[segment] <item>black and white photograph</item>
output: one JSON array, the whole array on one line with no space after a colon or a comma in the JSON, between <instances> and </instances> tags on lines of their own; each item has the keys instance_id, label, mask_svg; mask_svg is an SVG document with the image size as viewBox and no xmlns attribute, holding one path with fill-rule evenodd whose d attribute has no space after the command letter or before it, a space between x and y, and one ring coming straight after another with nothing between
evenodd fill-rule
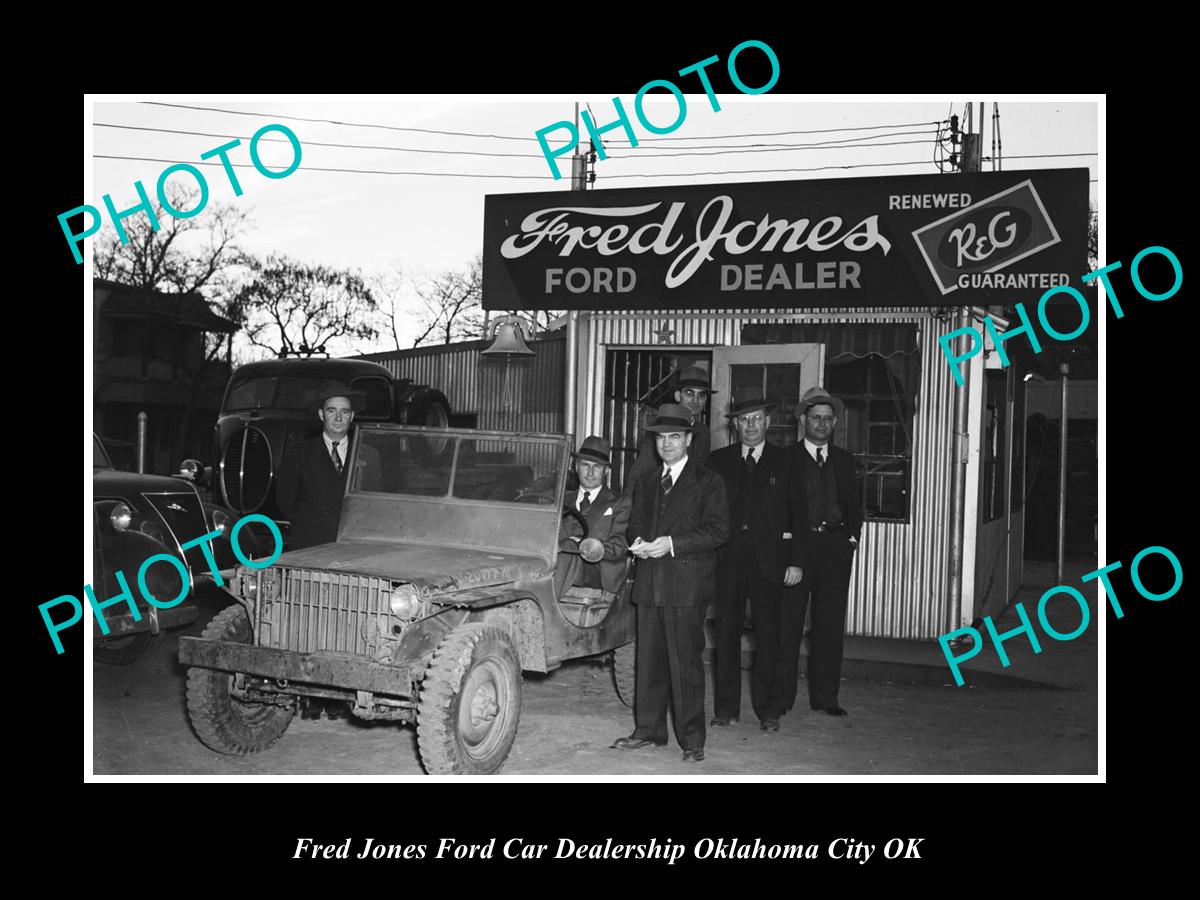
<instances>
[{"instance_id":1,"label":"black and white photograph","mask_svg":"<svg viewBox=\"0 0 1200 900\"><path fill-rule=\"evenodd\" d=\"M85 105L85 195L59 217L63 263L76 265L85 290L85 435L90 451L90 568L75 595L36 596L47 648L84 641L86 780L184 779L793 780L1045 778L1103 782L1103 629L1136 605L1179 603L1180 558L1148 533L1142 556L1104 556L1101 321L1114 341L1123 309L1178 303L1182 247L1160 246L1149 229L1141 254L1105 271L1104 95L807 96L772 90L779 61L766 43L750 41L704 69L647 67L643 92L504 95L88 95Z\"/></svg>"}]
</instances>

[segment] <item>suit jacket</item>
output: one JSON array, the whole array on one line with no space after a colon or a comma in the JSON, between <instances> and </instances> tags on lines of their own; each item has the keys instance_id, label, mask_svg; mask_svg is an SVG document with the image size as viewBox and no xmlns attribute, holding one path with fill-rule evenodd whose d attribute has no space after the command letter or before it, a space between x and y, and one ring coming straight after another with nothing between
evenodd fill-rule
<instances>
[{"instance_id":1,"label":"suit jacket","mask_svg":"<svg viewBox=\"0 0 1200 900\"><path fill-rule=\"evenodd\" d=\"M602 486L591 505L583 516L588 525L588 537L599 539L604 545L604 557L595 564L585 562L580 556L573 554L560 554L555 565L568 567L564 583L567 586L577 583L583 565L598 565L603 589L612 593L618 593L626 577L628 545L626 535L631 509L630 498L621 498L608 488ZM579 533L578 523L571 517L564 517L568 536ZM573 508L578 495L577 491L565 499Z\"/></svg>"},{"instance_id":2,"label":"suit jacket","mask_svg":"<svg viewBox=\"0 0 1200 900\"><path fill-rule=\"evenodd\" d=\"M672 490L659 502L661 464L638 479L634 488L628 535L631 543L639 535L646 542L668 534L673 538L674 556L638 560L633 595L633 603L661 606L703 606L713 601L715 589L715 550L728 540L730 531L728 505L724 483L720 476L698 463L690 456Z\"/></svg>"},{"instance_id":3,"label":"suit jacket","mask_svg":"<svg viewBox=\"0 0 1200 900\"><path fill-rule=\"evenodd\" d=\"M826 445L829 464L833 465L838 504L843 513L844 529L848 538L859 539L863 522L862 493L856 477L853 455L845 449L831 443ZM798 474L802 487L807 486L803 466L807 464L815 464L804 445L802 437L800 442L793 446L792 450L796 455Z\"/></svg>"},{"instance_id":4,"label":"suit jacket","mask_svg":"<svg viewBox=\"0 0 1200 900\"><path fill-rule=\"evenodd\" d=\"M653 432L644 432L635 461L625 476L623 496L631 497L635 482L641 479L648 471L661 472L662 462L657 452ZM708 423L700 422L693 432L693 439L689 451L689 460L694 459L698 465L704 466L710 453L711 439Z\"/></svg>"},{"instance_id":5,"label":"suit jacket","mask_svg":"<svg viewBox=\"0 0 1200 900\"><path fill-rule=\"evenodd\" d=\"M786 449L766 443L757 464L749 495L741 501L749 504L749 524L754 555L764 579L773 584L782 583L786 567L803 565L803 552L808 543L807 507L797 458ZM740 524L734 516L745 467L740 442L715 450L706 464L723 478L728 498L731 529L738 529ZM732 555L737 552L738 544L732 540L719 550L717 555L718 575L723 581L734 574Z\"/></svg>"},{"instance_id":6,"label":"suit jacket","mask_svg":"<svg viewBox=\"0 0 1200 900\"><path fill-rule=\"evenodd\" d=\"M281 511L290 522L289 549L293 549L334 542L336 538L349 465L345 465L340 476L327 452L321 434L292 445L286 449L281 463L276 489L276 498Z\"/></svg>"}]
</instances>

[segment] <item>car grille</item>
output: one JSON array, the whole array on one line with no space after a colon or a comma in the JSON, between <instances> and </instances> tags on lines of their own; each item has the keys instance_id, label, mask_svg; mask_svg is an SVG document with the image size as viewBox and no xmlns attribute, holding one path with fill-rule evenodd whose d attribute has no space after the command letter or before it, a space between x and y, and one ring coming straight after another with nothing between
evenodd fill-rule
<instances>
[{"instance_id":1,"label":"car grille","mask_svg":"<svg viewBox=\"0 0 1200 900\"><path fill-rule=\"evenodd\" d=\"M336 651L364 655L379 659L390 657L391 649L399 635L392 635L389 606L391 582L380 578L340 573L318 572L277 567L270 570L281 581L278 592L261 598L256 607L256 644L299 652Z\"/></svg>"},{"instance_id":2,"label":"car grille","mask_svg":"<svg viewBox=\"0 0 1200 900\"><path fill-rule=\"evenodd\" d=\"M238 513L246 514L256 511L266 500L273 473L271 448L267 437L260 429L250 426L244 426L233 433L225 447L221 462L221 487L228 506Z\"/></svg>"},{"instance_id":3,"label":"car grille","mask_svg":"<svg viewBox=\"0 0 1200 900\"><path fill-rule=\"evenodd\" d=\"M149 502L166 523L177 543L181 545L208 532L202 506L198 498L194 493L187 493L155 494L143 494L144 498ZM186 551L189 564L194 568L198 566L202 571L208 570L199 546Z\"/></svg>"}]
</instances>

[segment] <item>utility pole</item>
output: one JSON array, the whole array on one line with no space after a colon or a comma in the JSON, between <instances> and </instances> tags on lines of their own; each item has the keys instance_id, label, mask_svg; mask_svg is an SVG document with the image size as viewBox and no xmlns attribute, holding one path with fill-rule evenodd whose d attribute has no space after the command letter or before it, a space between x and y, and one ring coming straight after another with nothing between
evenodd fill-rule
<instances>
[{"instance_id":1,"label":"utility pole","mask_svg":"<svg viewBox=\"0 0 1200 900\"><path fill-rule=\"evenodd\" d=\"M966 105L966 121L963 136L962 166L961 171L965 173L980 173L981 160L983 116L982 102L980 106L980 132L975 134L973 119L973 104L969 101Z\"/></svg>"}]
</instances>

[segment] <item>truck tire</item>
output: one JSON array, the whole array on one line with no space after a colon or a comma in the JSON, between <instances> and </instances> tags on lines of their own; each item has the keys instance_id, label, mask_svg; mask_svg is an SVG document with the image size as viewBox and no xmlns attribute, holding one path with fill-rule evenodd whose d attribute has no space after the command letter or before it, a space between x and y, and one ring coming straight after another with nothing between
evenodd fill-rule
<instances>
[{"instance_id":1,"label":"truck tire","mask_svg":"<svg viewBox=\"0 0 1200 900\"><path fill-rule=\"evenodd\" d=\"M440 391L429 389L421 389L412 396L405 420L406 424L434 428L445 428L450 426L449 401ZM427 465L439 465L447 463L453 443L448 437L422 438L420 446L413 446L417 456Z\"/></svg>"},{"instance_id":2,"label":"truck tire","mask_svg":"<svg viewBox=\"0 0 1200 900\"><path fill-rule=\"evenodd\" d=\"M161 641L165 634L161 630L159 634L141 633L111 640L106 640L94 643L93 652L94 662L106 665L129 665L149 654Z\"/></svg>"},{"instance_id":3,"label":"truck tire","mask_svg":"<svg viewBox=\"0 0 1200 900\"><path fill-rule=\"evenodd\" d=\"M462 624L444 638L436 650L422 686L418 707L418 744L423 765L429 774L493 774L501 768L515 739L520 716L522 679L518 653L508 632L500 627L479 622Z\"/></svg>"},{"instance_id":4,"label":"truck tire","mask_svg":"<svg viewBox=\"0 0 1200 900\"><path fill-rule=\"evenodd\" d=\"M613 653L613 677L617 695L624 705L631 709L635 708L636 674L636 640L615 649Z\"/></svg>"},{"instance_id":5,"label":"truck tire","mask_svg":"<svg viewBox=\"0 0 1200 900\"><path fill-rule=\"evenodd\" d=\"M231 695L233 675L222 671L191 666L187 673L187 707L190 722L199 739L212 750L231 755L243 755L264 750L281 737L290 724L295 712L294 700L288 706L244 702ZM251 643L252 634L245 608L235 604L218 613L204 629L201 636L205 639L245 643Z\"/></svg>"}]
</instances>

